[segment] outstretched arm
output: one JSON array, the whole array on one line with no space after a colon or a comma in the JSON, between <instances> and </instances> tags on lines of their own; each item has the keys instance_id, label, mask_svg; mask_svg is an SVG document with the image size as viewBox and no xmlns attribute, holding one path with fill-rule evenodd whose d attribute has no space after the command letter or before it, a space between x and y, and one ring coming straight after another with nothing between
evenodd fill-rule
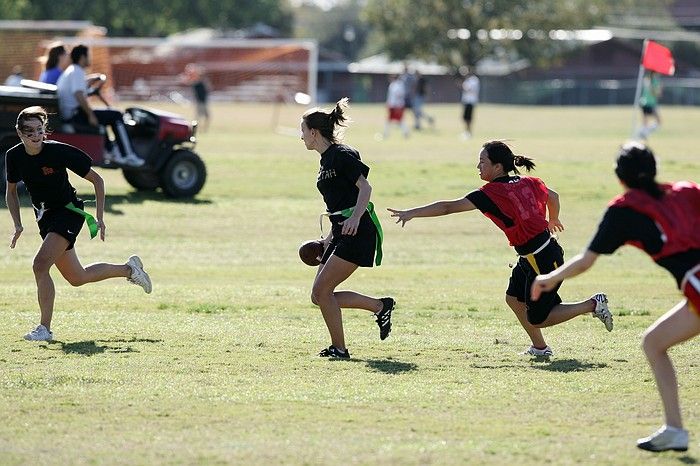
<instances>
[{"instance_id":1,"label":"outstretched arm","mask_svg":"<svg viewBox=\"0 0 700 466\"><path fill-rule=\"evenodd\" d=\"M548 193L549 193L547 202L548 218L548 227L549 231L553 233L564 230L564 225L560 222L559 217L560 207L559 196L557 192L551 189L548 189Z\"/></svg>"},{"instance_id":2,"label":"outstretched arm","mask_svg":"<svg viewBox=\"0 0 700 466\"><path fill-rule=\"evenodd\" d=\"M586 271L591 268L597 259L599 254L588 249L574 257L555 270L547 274L537 276L532 285L531 290L531 296L533 300L538 300L542 292L550 291L559 283L568 278L574 277Z\"/></svg>"},{"instance_id":3,"label":"outstretched arm","mask_svg":"<svg viewBox=\"0 0 700 466\"><path fill-rule=\"evenodd\" d=\"M103 242L105 238L105 231L106 227L103 220L105 200L105 193L104 182L101 176L92 169L91 168L84 178L92 183L94 187L96 200L96 218L100 231L100 238Z\"/></svg>"},{"instance_id":4,"label":"outstretched arm","mask_svg":"<svg viewBox=\"0 0 700 466\"><path fill-rule=\"evenodd\" d=\"M6 204L13 220L15 230L11 239L10 248L14 248L23 230L20 213L20 209L19 196L17 190L16 183L6 182Z\"/></svg>"},{"instance_id":5,"label":"outstretched arm","mask_svg":"<svg viewBox=\"0 0 700 466\"><path fill-rule=\"evenodd\" d=\"M417 217L434 217L447 215L462 212L474 210L476 206L466 198L459 198L461 199L438 201L427 205L406 210L399 210L388 208L387 210L391 212L391 217L397 217L396 223L402 222L402 227L410 220Z\"/></svg>"}]
</instances>

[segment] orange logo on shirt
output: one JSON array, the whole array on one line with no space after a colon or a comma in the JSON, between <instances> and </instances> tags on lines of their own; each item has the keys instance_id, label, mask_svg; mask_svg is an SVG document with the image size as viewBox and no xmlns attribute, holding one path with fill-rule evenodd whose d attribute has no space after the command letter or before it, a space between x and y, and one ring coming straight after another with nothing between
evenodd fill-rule
<instances>
[{"instance_id":1,"label":"orange logo on shirt","mask_svg":"<svg viewBox=\"0 0 700 466\"><path fill-rule=\"evenodd\" d=\"M54 173L54 169L50 167L43 167L41 168L44 175L51 175Z\"/></svg>"}]
</instances>

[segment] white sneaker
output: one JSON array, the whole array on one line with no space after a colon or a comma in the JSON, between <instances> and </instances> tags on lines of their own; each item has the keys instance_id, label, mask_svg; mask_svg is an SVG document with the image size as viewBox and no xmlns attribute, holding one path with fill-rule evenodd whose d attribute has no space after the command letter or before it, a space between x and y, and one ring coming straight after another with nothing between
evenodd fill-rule
<instances>
[{"instance_id":1,"label":"white sneaker","mask_svg":"<svg viewBox=\"0 0 700 466\"><path fill-rule=\"evenodd\" d=\"M680 428L671 427L664 424L661 428L651 435L637 440L637 447L644 450L655 452L670 450L681 451L686 451L688 447L688 431Z\"/></svg>"},{"instance_id":2,"label":"white sneaker","mask_svg":"<svg viewBox=\"0 0 700 466\"><path fill-rule=\"evenodd\" d=\"M127 166L132 167L138 167L143 166L145 162L143 159L132 153L123 156L120 155L116 156L116 155L112 157L111 161L118 164Z\"/></svg>"},{"instance_id":3,"label":"white sneaker","mask_svg":"<svg viewBox=\"0 0 700 466\"><path fill-rule=\"evenodd\" d=\"M603 293L598 293L589 298L595 302L595 308L593 312L593 315L603 322L606 328L610 332L613 328L613 317L611 313L608 308L608 304L607 296Z\"/></svg>"},{"instance_id":4,"label":"white sneaker","mask_svg":"<svg viewBox=\"0 0 700 466\"><path fill-rule=\"evenodd\" d=\"M24 336L24 340L35 341L49 341L53 340L53 333L46 328L45 326L40 324L34 329L25 335Z\"/></svg>"},{"instance_id":5,"label":"white sneaker","mask_svg":"<svg viewBox=\"0 0 700 466\"><path fill-rule=\"evenodd\" d=\"M527 355L539 357L549 357L553 356L553 352L551 348L547 346L543 349L539 349L531 345L528 349L520 354Z\"/></svg>"},{"instance_id":6,"label":"white sneaker","mask_svg":"<svg viewBox=\"0 0 700 466\"><path fill-rule=\"evenodd\" d=\"M110 163L116 163L117 158L118 159L122 157L119 151L116 146L113 146L111 150L105 150L105 154L104 155L105 161L106 161Z\"/></svg>"},{"instance_id":7,"label":"white sneaker","mask_svg":"<svg viewBox=\"0 0 700 466\"><path fill-rule=\"evenodd\" d=\"M127 281L134 284L141 286L147 294L150 294L152 290L152 286L150 278L148 274L144 271L142 262L140 258L136 255L132 255L128 260L127 264L131 269L131 274Z\"/></svg>"}]
</instances>

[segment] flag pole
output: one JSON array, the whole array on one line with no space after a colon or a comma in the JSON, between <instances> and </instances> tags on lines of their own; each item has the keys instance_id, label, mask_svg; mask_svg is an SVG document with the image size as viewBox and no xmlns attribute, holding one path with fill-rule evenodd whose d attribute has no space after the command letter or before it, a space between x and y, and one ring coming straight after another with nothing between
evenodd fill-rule
<instances>
[{"instance_id":1,"label":"flag pole","mask_svg":"<svg viewBox=\"0 0 700 466\"><path fill-rule=\"evenodd\" d=\"M643 43L642 54L640 58L640 62L635 94L633 106L633 111L632 130L631 137L633 140L636 135L636 131L638 119L638 107L641 94L642 85L644 72L644 68L642 64L643 59L648 43L648 39L645 39Z\"/></svg>"}]
</instances>

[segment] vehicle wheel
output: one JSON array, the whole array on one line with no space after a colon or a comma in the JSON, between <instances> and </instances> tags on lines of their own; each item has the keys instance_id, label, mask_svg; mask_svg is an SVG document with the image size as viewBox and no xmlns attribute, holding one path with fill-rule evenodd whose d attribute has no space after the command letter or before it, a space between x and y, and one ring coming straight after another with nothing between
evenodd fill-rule
<instances>
[{"instance_id":1,"label":"vehicle wheel","mask_svg":"<svg viewBox=\"0 0 700 466\"><path fill-rule=\"evenodd\" d=\"M202 188L206 179L206 168L203 162L199 156L193 152L188 150L176 150L160 174L161 186L167 195L174 198L191 197L197 194Z\"/></svg>"},{"instance_id":2,"label":"vehicle wheel","mask_svg":"<svg viewBox=\"0 0 700 466\"><path fill-rule=\"evenodd\" d=\"M133 187L141 191L152 191L156 189L160 186L160 181L157 173L146 170L123 169L123 175L127 182Z\"/></svg>"}]
</instances>

